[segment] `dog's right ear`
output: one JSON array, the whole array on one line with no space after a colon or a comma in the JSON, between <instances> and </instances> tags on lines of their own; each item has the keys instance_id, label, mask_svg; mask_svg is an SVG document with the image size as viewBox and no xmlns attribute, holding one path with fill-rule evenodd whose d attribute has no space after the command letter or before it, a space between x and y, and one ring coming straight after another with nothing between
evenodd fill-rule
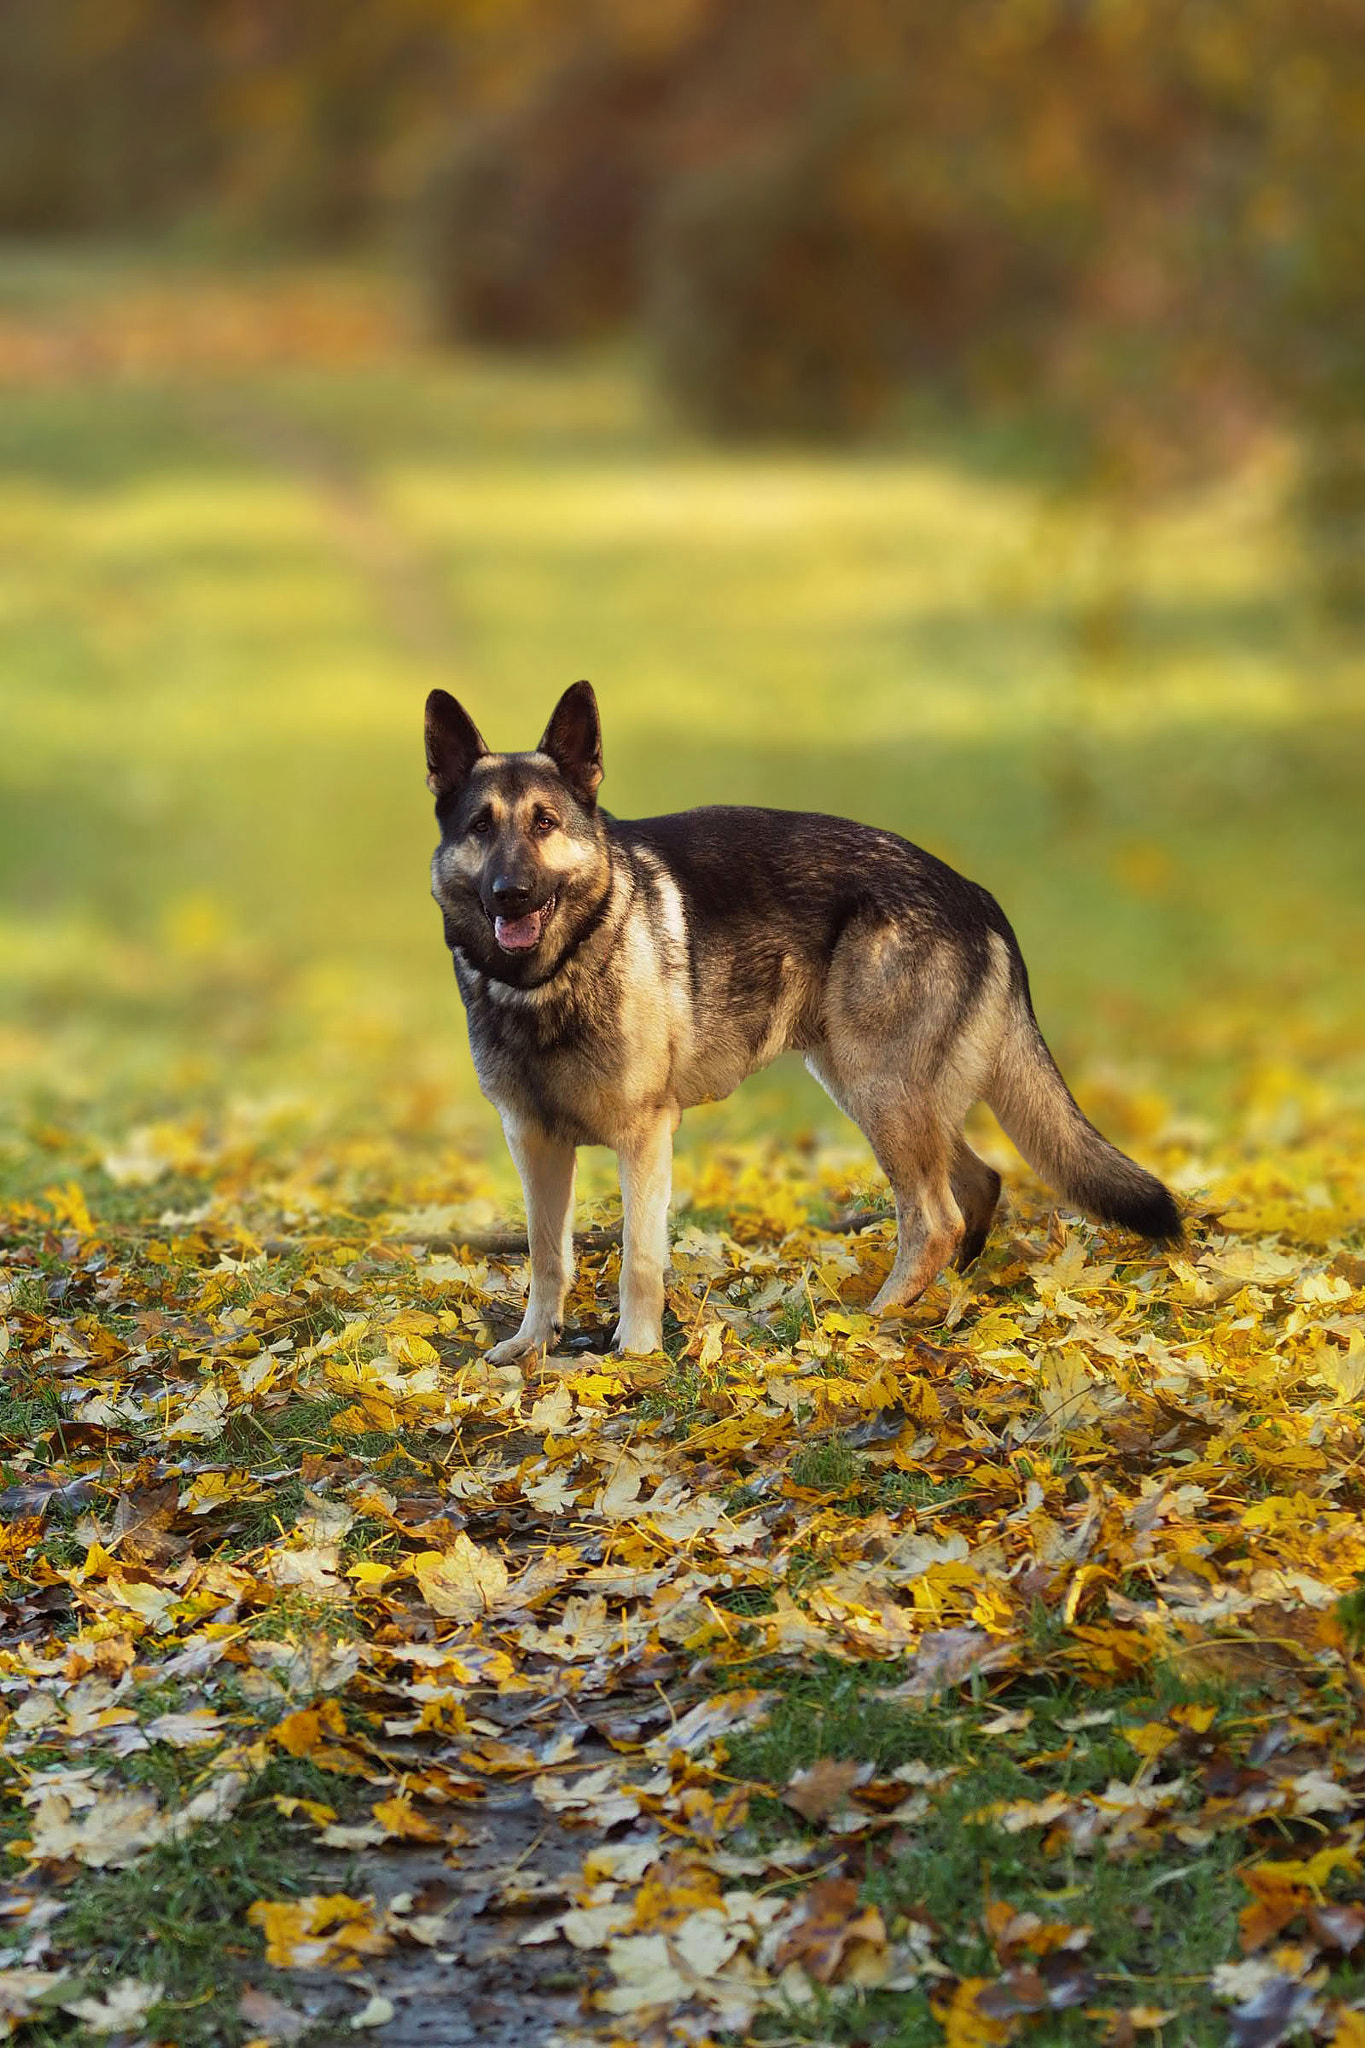
<instances>
[{"instance_id":1,"label":"dog's right ear","mask_svg":"<svg viewBox=\"0 0 1365 2048\"><path fill-rule=\"evenodd\" d=\"M425 711L425 742L428 788L439 798L462 785L477 759L487 751L479 732L461 705L446 691L434 688L427 697Z\"/></svg>"}]
</instances>

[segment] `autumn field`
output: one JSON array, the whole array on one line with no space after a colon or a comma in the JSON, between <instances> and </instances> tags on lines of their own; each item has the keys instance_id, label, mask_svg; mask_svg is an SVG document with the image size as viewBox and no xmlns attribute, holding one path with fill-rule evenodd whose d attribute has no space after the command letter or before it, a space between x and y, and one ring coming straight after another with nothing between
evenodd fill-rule
<instances>
[{"instance_id":1,"label":"autumn field","mask_svg":"<svg viewBox=\"0 0 1365 2048\"><path fill-rule=\"evenodd\" d=\"M187 260L7 250L0 257L0 1782L0 2028L32 2043L779 2041L897 2044L1365 2043L1365 1433L1364 697L1361 642L1320 614L1290 512L1294 449L1268 441L1236 476L1148 505L1102 495L1043 429L917 414L862 452L707 447L661 413L629 352L524 361L435 354L380 275L332 268L202 272ZM890 1210L867 1150L797 1068L779 1067L683 1124L665 1355L623 1364L601 1353L617 1261L612 1161L584 1158L581 1269L563 1356L497 1370L482 1361L526 1290L519 1196L473 1077L425 870L433 835L417 730L427 688L453 688L495 744L532 745L560 688L584 674L604 708L608 805L626 815L719 800L829 809L901 830L993 888L1020 932L1043 1025L1088 1110L1181 1193L1190 1241L1165 1255L1061 1213L987 1121L978 1134L1010 1190L985 1258L887 1325L864 1312L892 1257Z\"/></svg>"}]
</instances>

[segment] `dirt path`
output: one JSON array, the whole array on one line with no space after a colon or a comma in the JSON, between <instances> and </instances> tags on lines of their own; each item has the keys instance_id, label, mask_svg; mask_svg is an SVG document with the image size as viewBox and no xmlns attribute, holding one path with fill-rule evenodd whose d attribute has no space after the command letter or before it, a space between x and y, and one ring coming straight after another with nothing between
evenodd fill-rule
<instances>
[{"instance_id":1,"label":"dirt path","mask_svg":"<svg viewBox=\"0 0 1365 2048\"><path fill-rule=\"evenodd\" d=\"M199 387L192 394L193 413L202 426L273 471L281 472L306 488L319 507L331 542L373 594L377 612L396 644L413 659L449 674L460 673L463 640L446 576L394 518L365 469L317 425L254 394L248 399L222 387Z\"/></svg>"},{"instance_id":2,"label":"dirt path","mask_svg":"<svg viewBox=\"0 0 1365 2048\"><path fill-rule=\"evenodd\" d=\"M529 1790L490 1797L471 1826L462 1867L454 1870L438 1849L361 1858L357 1871L360 1887L388 1911L406 1899L449 1922L448 1936L428 1947L408 1946L376 1960L350 1981L322 1971L301 1977L297 2008L336 2030L320 2040L355 2042L349 2018L373 1994L391 2002L394 2016L368 2037L391 2048L551 2048L585 2026L581 2003L585 1959L563 1939L523 1946L523 1938L537 1922L567 1903L582 1865L582 1837L548 1820ZM525 1900L519 1908L505 1902L520 1888Z\"/></svg>"}]
</instances>

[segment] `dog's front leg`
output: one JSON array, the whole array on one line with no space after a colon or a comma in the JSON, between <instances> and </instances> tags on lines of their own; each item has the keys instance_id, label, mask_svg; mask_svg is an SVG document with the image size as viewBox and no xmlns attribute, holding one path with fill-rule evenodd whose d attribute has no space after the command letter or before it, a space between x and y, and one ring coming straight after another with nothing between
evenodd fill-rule
<instances>
[{"instance_id":1,"label":"dog's front leg","mask_svg":"<svg viewBox=\"0 0 1365 2048\"><path fill-rule=\"evenodd\" d=\"M617 1149L623 1202L623 1246L620 1285L620 1317L613 1339L613 1349L624 1354L647 1355L662 1349L661 1321L664 1302L664 1275L669 1256L668 1219L671 1185L673 1116L663 1109L640 1123Z\"/></svg>"},{"instance_id":2,"label":"dog's front leg","mask_svg":"<svg viewBox=\"0 0 1365 2048\"><path fill-rule=\"evenodd\" d=\"M522 1323L515 1335L494 1347L487 1356L495 1364L509 1363L535 1348L552 1347L562 1326L563 1306L573 1274L573 1201L576 1154L573 1146L544 1132L537 1125L504 1117L505 1135L522 1184L526 1209L531 1272L530 1287Z\"/></svg>"}]
</instances>

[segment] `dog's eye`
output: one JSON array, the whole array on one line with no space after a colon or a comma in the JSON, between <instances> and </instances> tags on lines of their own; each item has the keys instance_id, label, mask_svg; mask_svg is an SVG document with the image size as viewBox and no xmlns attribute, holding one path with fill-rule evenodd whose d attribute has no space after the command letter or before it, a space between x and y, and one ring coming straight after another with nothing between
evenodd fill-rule
<instances>
[{"instance_id":1,"label":"dog's eye","mask_svg":"<svg viewBox=\"0 0 1365 2048\"><path fill-rule=\"evenodd\" d=\"M559 822L553 815L542 813L536 816L533 827L535 832L543 835L557 828Z\"/></svg>"},{"instance_id":2,"label":"dog's eye","mask_svg":"<svg viewBox=\"0 0 1365 2048\"><path fill-rule=\"evenodd\" d=\"M470 822L468 830L471 835L482 837L487 835L491 828L491 817L487 812L477 816Z\"/></svg>"}]
</instances>

